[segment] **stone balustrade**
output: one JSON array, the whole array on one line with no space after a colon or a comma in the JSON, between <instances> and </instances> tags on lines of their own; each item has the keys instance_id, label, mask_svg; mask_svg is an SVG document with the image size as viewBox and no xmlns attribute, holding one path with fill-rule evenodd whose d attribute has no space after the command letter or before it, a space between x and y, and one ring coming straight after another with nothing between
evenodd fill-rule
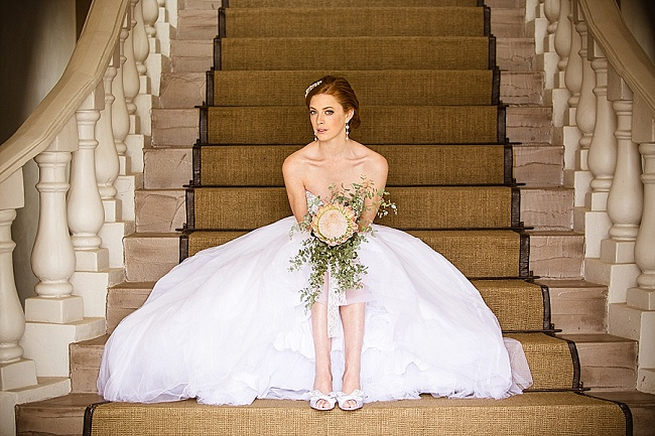
<instances>
[{"instance_id":1,"label":"stone balustrade","mask_svg":"<svg viewBox=\"0 0 655 436\"><path fill-rule=\"evenodd\" d=\"M71 107L71 116L59 124L53 140L33 156L38 168L39 221L31 256L31 267L38 280L34 296L26 299L23 313L13 278L11 224L24 203L22 169L0 173L0 361L0 434L13 434L13 406L19 403L63 395L70 391L68 344L101 335L106 331L106 288L124 280L122 238L134 230L134 192L142 167L142 158L130 159L142 154L142 148L148 141L152 100L157 95L162 67L162 51L169 52L168 31L164 16L167 11L165 1L149 0L95 1L87 19L87 28L106 18L108 9L118 14L116 24L108 23L105 27L117 29L105 49L110 54L104 70L99 71L94 87L77 106ZM39 134L25 134L19 129L18 134L39 139ZM158 31L166 38L162 43L157 37ZM11 137L8 142L25 140ZM58 123L50 120L36 120L47 123ZM151 85L156 74L156 86Z\"/></svg>"},{"instance_id":2,"label":"stone balustrade","mask_svg":"<svg viewBox=\"0 0 655 436\"><path fill-rule=\"evenodd\" d=\"M575 230L585 233L585 280L606 285L609 290L609 333L639 340L638 389L655 394L655 131L654 67L623 23L616 3L610 0L542 0L540 6L548 23L546 28L535 26L536 37L543 37L543 59L558 58L551 91L546 90L547 102L553 105L554 140L559 140L564 149L565 184L575 189ZM627 72L637 64L649 65L639 77L649 84L638 84L638 92L630 87ZM614 39L604 36L599 23L624 27L612 29ZM635 53L632 64L624 64L621 51L627 49ZM613 47L617 33L625 36L620 48ZM552 70L553 60L543 64L546 75ZM553 32L555 36L554 48L551 42Z\"/></svg>"}]
</instances>

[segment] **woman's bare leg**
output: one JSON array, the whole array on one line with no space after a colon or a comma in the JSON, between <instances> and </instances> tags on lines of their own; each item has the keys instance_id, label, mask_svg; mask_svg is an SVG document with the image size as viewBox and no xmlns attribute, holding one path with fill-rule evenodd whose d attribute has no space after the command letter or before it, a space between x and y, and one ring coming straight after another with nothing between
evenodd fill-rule
<instances>
[{"instance_id":1,"label":"woman's bare leg","mask_svg":"<svg viewBox=\"0 0 655 436\"><path fill-rule=\"evenodd\" d=\"M330 353L331 349L331 341L328 336L327 327L327 305L316 301L311 308L312 328L313 337L315 352L315 376L313 389L317 389L326 394L332 392L332 379ZM328 403L324 400L320 400L316 403L318 407L327 407Z\"/></svg>"},{"instance_id":2,"label":"woman's bare leg","mask_svg":"<svg viewBox=\"0 0 655 436\"><path fill-rule=\"evenodd\" d=\"M349 305L341 306L340 310L344 332L345 346L345 368L343 378L342 391L346 394L350 394L355 390L361 388L360 383L361 359L364 331L365 309L365 303L355 303ZM346 403L345 407L355 407L355 402L351 400Z\"/></svg>"}]
</instances>

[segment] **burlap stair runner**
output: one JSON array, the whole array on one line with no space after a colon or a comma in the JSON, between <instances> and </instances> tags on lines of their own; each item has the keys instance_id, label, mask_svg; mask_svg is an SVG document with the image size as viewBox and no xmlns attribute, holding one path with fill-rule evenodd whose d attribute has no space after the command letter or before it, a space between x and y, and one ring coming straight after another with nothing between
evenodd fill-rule
<instances>
[{"instance_id":1,"label":"burlap stair runner","mask_svg":"<svg viewBox=\"0 0 655 436\"><path fill-rule=\"evenodd\" d=\"M436 434L624 434L632 427L627 407L579 394L579 362L574 344L552 336L548 290L532 282L528 268L529 242L520 222L518 189L513 183L511 149L505 138L505 112L498 100L499 78L495 63L495 39L489 35L489 13L474 0L410 0L400 3L390 0L334 0L328 8L312 0L229 0L229 8L219 13L219 37L215 41L215 69L208 72L207 105L201 108L199 140L194 149L194 176L187 191L187 226L180 242L181 258L226 242L290 214L279 166L286 156L313 139L302 94L308 83L331 71L349 78L362 101L362 125L351 137L386 155L390 165L389 190L400 211L398 215L379 222L406 230L444 255L470 278L498 319L505 336L521 341L535 381L530 392L502 400L451 399L423 396L421 400L373 403L346 417L341 411L318 413L302 402L258 400L246 407L202 406L193 401L150 405L111 403L88 409L86 428L98 434ZM111 317L114 324L133 308L129 306Z\"/></svg>"},{"instance_id":2,"label":"burlap stair runner","mask_svg":"<svg viewBox=\"0 0 655 436\"><path fill-rule=\"evenodd\" d=\"M209 83L213 88L209 98L223 106L295 106L304 104L302 93L297 92L307 84L327 74L347 75L349 82L357 92L357 96L362 106L367 107L374 105L412 105L416 106L449 105L482 105L497 104L498 95L494 95L494 81L499 82L499 70L448 70L429 69L425 70L381 70L369 71L361 70L343 71L311 70L289 71L212 71Z\"/></svg>"},{"instance_id":3,"label":"burlap stair runner","mask_svg":"<svg viewBox=\"0 0 655 436\"><path fill-rule=\"evenodd\" d=\"M438 147L431 145L409 145L368 145L374 150L384 155L388 162L390 170L387 182L387 186L430 185L478 185L487 184L498 185L511 181L511 147L499 145L442 145ZM194 161L197 167L195 184L206 186L284 186L280 169L285 158L302 146L240 145L242 146L225 145L196 147ZM266 160L267 165L255 166L249 163ZM452 168L467 168L467 171L453 171Z\"/></svg>"},{"instance_id":4,"label":"burlap stair runner","mask_svg":"<svg viewBox=\"0 0 655 436\"><path fill-rule=\"evenodd\" d=\"M257 400L249 407L211 406L199 405L193 400L144 406L122 403L103 404L93 409L91 426L94 434L137 435L190 434L215 435L238 434L263 435L357 435L361 436L398 435L517 435L600 435L609 436L626 434L622 410L614 404L569 392L529 393L502 400L423 398L419 400L373 403L356 413L334 410L329 413L319 413L311 409L303 402L283 400Z\"/></svg>"},{"instance_id":5,"label":"burlap stair runner","mask_svg":"<svg viewBox=\"0 0 655 436\"><path fill-rule=\"evenodd\" d=\"M513 278L527 275L527 254L521 254L526 252L527 236L519 232L508 230L469 230L465 231L449 230L408 230L409 233L419 238L446 257L459 269L470 278ZM204 249L222 244L246 233L245 231L222 230L224 231L195 231L182 238L183 252L192 255ZM475 246L476 250L471 250L470 246Z\"/></svg>"},{"instance_id":6,"label":"burlap stair runner","mask_svg":"<svg viewBox=\"0 0 655 436\"><path fill-rule=\"evenodd\" d=\"M506 279L491 279L477 280L473 279L472 283L480 292L486 303L496 315L503 331L510 333L520 331L537 331L550 328L550 307L548 289L540 285L522 280ZM121 320L142 305L149 295L154 284L153 282L134 283L130 282L125 282L109 289L107 300L108 304L107 317L107 329L110 334Z\"/></svg>"},{"instance_id":7,"label":"burlap stair runner","mask_svg":"<svg viewBox=\"0 0 655 436\"><path fill-rule=\"evenodd\" d=\"M507 228L519 223L512 216L512 200L515 190L510 187L501 186L481 187L455 186L439 187L419 186L417 187L389 187L388 190L402 213L395 215L391 214L377 222L402 229L490 228ZM194 189L193 201L194 221L189 223L196 229L211 229L250 230L291 215L286 192L283 187L253 187L247 189L228 187Z\"/></svg>"},{"instance_id":8,"label":"burlap stair runner","mask_svg":"<svg viewBox=\"0 0 655 436\"><path fill-rule=\"evenodd\" d=\"M504 141L504 131L498 129L498 117L504 118L504 111L502 107L490 106L370 106L361 108L360 115L367 120L352 136L357 141L373 144L444 144L475 143L486 144ZM207 107L207 142L217 144L305 144L311 141L312 135L308 122L306 110L303 106L262 106L258 107ZM205 132L201 130L201 139Z\"/></svg>"},{"instance_id":9,"label":"burlap stair runner","mask_svg":"<svg viewBox=\"0 0 655 436\"><path fill-rule=\"evenodd\" d=\"M397 7L381 7L374 9L367 7L333 7L329 9L321 8L280 8L229 8L225 9L226 27L226 36L231 38L268 37L301 37L328 36L333 34L335 21L339 22L339 36L345 37L360 36L369 36L371 27L385 36L476 36L484 34L484 9L477 7L449 7L438 9L431 7L406 7L399 10ZM361 25L368 22L368 26Z\"/></svg>"}]
</instances>

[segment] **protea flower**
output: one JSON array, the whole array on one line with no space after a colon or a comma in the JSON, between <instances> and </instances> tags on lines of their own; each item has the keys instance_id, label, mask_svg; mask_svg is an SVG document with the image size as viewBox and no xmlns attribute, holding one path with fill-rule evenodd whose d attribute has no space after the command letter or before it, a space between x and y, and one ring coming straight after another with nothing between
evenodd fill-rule
<instances>
[{"instance_id":1,"label":"protea flower","mask_svg":"<svg viewBox=\"0 0 655 436\"><path fill-rule=\"evenodd\" d=\"M350 207L339 204L327 204L318 208L312 220L311 225L313 231L316 237L330 246L336 246L345 242L354 234L357 229L356 217L354 212Z\"/></svg>"}]
</instances>

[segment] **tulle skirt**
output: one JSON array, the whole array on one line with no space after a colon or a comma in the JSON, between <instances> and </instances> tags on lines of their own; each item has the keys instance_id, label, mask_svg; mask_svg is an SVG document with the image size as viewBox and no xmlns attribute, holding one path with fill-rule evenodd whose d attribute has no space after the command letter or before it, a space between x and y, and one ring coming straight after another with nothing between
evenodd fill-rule
<instances>
[{"instance_id":1,"label":"tulle skirt","mask_svg":"<svg viewBox=\"0 0 655 436\"><path fill-rule=\"evenodd\" d=\"M100 394L110 401L160 402L196 397L200 403L243 405L259 398L307 399L314 379L314 353L310 314L300 299L299 290L307 285L309 267L291 273L289 259L298 252L304 234L288 235L295 218L287 217L220 246L205 250L187 259L158 281L145 304L119 324L106 344L97 385ZM366 290L365 330L362 354L361 385L367 396L366 402L418 398L420 393L429 393L435 396L501 398L520 393L532 382L521 344L513 339L503 339L498 321L471 283L445 258L418 239L404 232L374 224L375 234L362 244L359 253L360 261L369 268L363 278ZM339 390L344 366L343 332L340 327L332 342L332 365L335 391Z\"/></svg>"}]
</instances>

